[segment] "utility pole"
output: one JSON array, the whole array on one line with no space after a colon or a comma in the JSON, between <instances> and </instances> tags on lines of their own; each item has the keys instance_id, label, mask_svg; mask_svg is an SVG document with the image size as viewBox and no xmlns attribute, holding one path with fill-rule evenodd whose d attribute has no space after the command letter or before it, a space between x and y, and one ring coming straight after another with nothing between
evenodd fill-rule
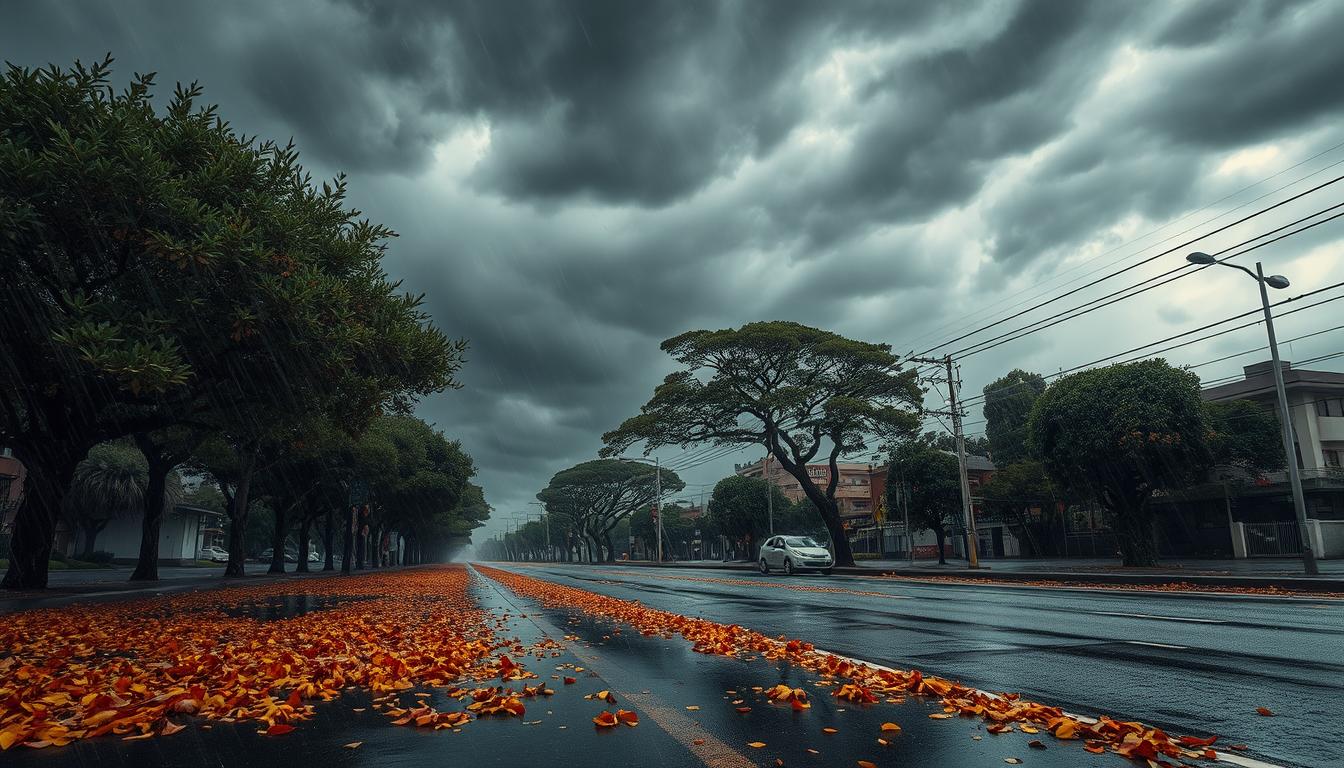
<instances>
[{"instance_id":1,"label":"utility pole","mask_svg":"<svg viewBox=\"0 0 1344 768\"><path fill-rule=\"evenodd\" d=\"M942 358L908 358L912 362L935 364L944 366L949 395L947 411L932 411L931 413L950 416L952 420L958 462L963 521L966 532L966 545L969 568L978 568L978 539L970 494L967 470L964 437L962 430L962 414L957 399L957 392L959 385L958 373L951 356L947 355Z\"/></svg>"},{"instance_id":2,"label":"utility pole","mask_svg":"<svg viewBox=\"0 0 1344 768\"><path fill-rule=\"evenodd\" d=\"M967 470L964 437L962 429L961 413L957 401L957 392L959 385L959 372L955 371L951 355L945 357L949 391L949 402L958 458L963 515L967 528L967 546L969 567L978 569L978 539L973 510L971 503Z\"/></svg>"},{"instance_id":3,"label":"utility pole","mask_svg":"<svg viewBox=\"0 0 1344 768\"><path fill-rule=\"evenodd\" d=\"M656 476L655 481L655 507L656 549L657 562L661 563L663 559L662 532L663 530L661 510L661 474L660 461L659 457L655 457Z\"/></svg>"}]
</instances>

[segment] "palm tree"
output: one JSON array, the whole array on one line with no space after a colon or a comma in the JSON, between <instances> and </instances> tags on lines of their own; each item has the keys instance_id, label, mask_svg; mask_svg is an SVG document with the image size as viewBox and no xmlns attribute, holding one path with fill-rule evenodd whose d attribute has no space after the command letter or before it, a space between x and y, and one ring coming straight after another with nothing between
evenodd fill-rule
<instances>
[{"instance_id":1,"label":"palm tree","mask_svg":"<svg viewBox=\"0 0 1344 768\"><path fill-rule=\"evenodd\" d=\"M148 482L148 465L142 453L133 446L122 442L111 442L95 446L75 470L69 491L63 502L67 519L82 530L84 535L84 551L81 557L87 560L94 556L96 537L111 521L143 513L145 492ZM169 509L180 500L182 493L180 478L175 472L169 476L165 492L166 505Z\"/></svg>"}]
</instances>

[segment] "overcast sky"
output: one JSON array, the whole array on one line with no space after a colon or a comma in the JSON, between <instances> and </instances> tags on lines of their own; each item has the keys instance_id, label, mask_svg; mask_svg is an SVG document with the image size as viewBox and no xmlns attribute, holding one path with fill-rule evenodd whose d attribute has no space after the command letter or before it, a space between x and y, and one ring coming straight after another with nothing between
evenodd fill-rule
<instances>
[{"instance_id":1,"label":"overcast sky","mask_svg":"<svg viewBox=\"0 0 1344 768\"><path fill-rule=\"evenodd\" d=\"M1160 251L1343 173L1344 115L1344 4L1336 2L779 2L595 2L300 0L241 2L4 2L0 4L0 57L24 67L116 56L119 82L133 71L157 71L163 102L175 81L199 80L227 119L247 133L296 142L314 175L350 174L352 203L398 231L386 268L426 299L439 327L472 343L461 390L432 397L418 411L468 448L496 514L491 535L560 469L594 456L604 432L635 412L670 368L657 343L685 330L787 318L916 353L1006 315L1010 321L968 341L985 338L1180 265L1182 250L1016 320L1024 307ZM1214 269L964 360L967 395L1016 365L1048 374L1258 307L1255 284L1233 270ZM1290 276L1293 295L1344 280L1344 218L1256 251L1268 270ZM1213 252L1342 201L1341 183L1191 247ZM1169 353L1174 363L1193 364L1263 345L1263 327L1253 327ZM1283 318L1278 336L1292 338L1338 324L1344 301ZM1299 359L1344 349L1344 331L1292 343L1285 355ZM696 495L732 470L733 456L682 473ZM1262 353L1196 368L1206 380L1235 373ZM664 462L687 463L679 451L665 451Z\"/></svg>"}]
</instances>

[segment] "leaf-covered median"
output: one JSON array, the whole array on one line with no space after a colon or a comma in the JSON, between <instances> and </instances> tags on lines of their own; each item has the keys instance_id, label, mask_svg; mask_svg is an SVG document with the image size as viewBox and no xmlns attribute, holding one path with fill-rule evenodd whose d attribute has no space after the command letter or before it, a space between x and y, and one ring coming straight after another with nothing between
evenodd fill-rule
<instances>
[{"instance_id":1,"label":"leaf-covered median","mask_svg":"<svg viewBox=\"0 0 1344 768\"><path fill-rule=\"evenodd\" d=\"M276 583L121 603L33 611L6 616L0 630L0 748L62 746L79 739L107 736L135 739L172 735L186 727L210 727L214 723L252 723L262 734L280 737L314 714L313 703L338 699L346 689L361 688L374 694L373 706L397 725L455 729L482 715L523 716L529 699L554 693L520 664L525 654L549 658L559 645L546 640L526 648L505 638L501 619L473 605L468 593L469 573L461 565L435 569L371 574L355 579L314 579L302 581L303 603L321 608L277 621L258 618L258 607L293 597L297 585ZM429 694L411 692L427 686L447 687L447 695L461 704L461 709L443 713L418 700Z\"/></svg>"}]
</instances>

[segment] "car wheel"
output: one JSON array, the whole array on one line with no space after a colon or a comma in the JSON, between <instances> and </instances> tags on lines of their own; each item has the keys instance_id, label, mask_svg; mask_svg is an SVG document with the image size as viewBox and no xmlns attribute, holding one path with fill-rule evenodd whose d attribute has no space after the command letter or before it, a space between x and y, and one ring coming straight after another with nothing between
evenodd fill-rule
<instances>
[{"instance_id":1,"label":"car wheel","mask_svg":"<svg viewBox=\"0 0 1344 768\"><path fill-rule=\"evenodd\" d=\"M760 573L764 575L768 575L770 571L766 559L762 557L759 562L759 567Z\"/></svg>"},{"instance_id":2,"label":"car wheel","mask_svg":"<svg viewBox=\"0 0 1344 768\"><path fill-rule=\"evenodd\" d=\"M784 565L784 571L786 575L794 575L794 568L791 559L786 558Z\"/></svg>"}]
</instances>

